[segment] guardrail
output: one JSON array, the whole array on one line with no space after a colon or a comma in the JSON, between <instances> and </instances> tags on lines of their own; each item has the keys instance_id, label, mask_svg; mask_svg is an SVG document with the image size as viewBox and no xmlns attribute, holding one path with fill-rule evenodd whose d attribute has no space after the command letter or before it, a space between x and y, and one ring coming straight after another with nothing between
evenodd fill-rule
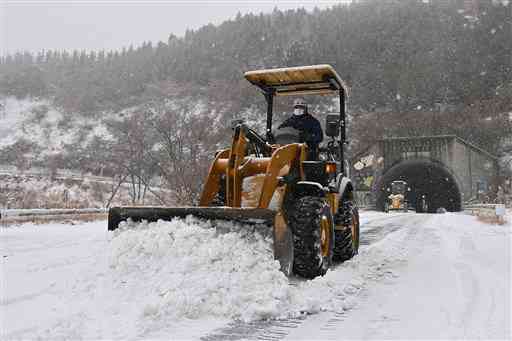
<instances>
[{"instance_id":1,"label":"guardrail","mask_svg":"<svg viewBox=\"0 0 512 341\"><path fill-rule=\"evenodd\" d=\"M39 223L55 221L61 221L70 219L73 220L94 220L106 218L108 210L104 208L87 208L85 209L8 209L0 210L0 224L3 225L16 224L30 222L37 222Z\"/></svg>"},{"instance_id":2,"label":"guardrail","mask_svg":"<svg viewBox=\"0 0 512 341\"><path fill-rule=\"evenodd\" d=\"M464 206L464 211L468 212L469 214L477 216L481 220L491 223L504 224L505 220L506 208L504 204L474 204L472 205L468 205Z\"/></svg>"},{"instance_id":3,"label":"guardrail","mask_svg":"<svg viewBox=\"0 0 512 341\"><path fill-rule=\"evenodd\" d=\"M8 209L0 210L0 218L9 217L37 216L50 215L75 214L105 213L109 210L107 209L101 208L87 208L83 209Z\"/></svg>"},{"instance_id":4,"label":"guardrail","mask_svg":"<svg viewBox=\"0 0 512 341\"><path fill-rule=\"evenodd\" d=\"M0 175L17 176L49 177L51 176L57 179L83 180L87 179L88 180L99 182L111 182L114 180L110 177L108 177L93 175L89 173L82 173L78 171L63 169L59 169L53 172L45 168L34 167L27 170L20 170L14 166L0 166Z\"/></svg>"}]
</instances>

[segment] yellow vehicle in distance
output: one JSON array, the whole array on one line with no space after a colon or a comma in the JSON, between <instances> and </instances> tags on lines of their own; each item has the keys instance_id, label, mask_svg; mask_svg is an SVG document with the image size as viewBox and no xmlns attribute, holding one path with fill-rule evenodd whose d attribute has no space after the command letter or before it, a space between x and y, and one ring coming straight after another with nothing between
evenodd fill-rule
<instances>
[{"instance_id":1,"label":"yellow vehicle in distance","mask_svg":"<svg viewBox=\"0 0 512 341\"><path fill-rule=\"evenodd\" d=\"M411 191L411 190L406 181L400 180L396 180L391 182L390 186L385 189L389 194L384 204L384 211L387 213L392 210L399 211L408 212L409 208L409 204L406 198L406 194Z\"/></svg>"}]
</instances>

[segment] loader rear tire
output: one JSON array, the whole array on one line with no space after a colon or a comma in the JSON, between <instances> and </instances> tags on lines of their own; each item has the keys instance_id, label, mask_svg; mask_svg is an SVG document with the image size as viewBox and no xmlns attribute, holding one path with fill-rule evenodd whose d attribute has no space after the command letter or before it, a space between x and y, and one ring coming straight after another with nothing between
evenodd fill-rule
<instances>
[{"instance_id":1,"label":"loader rear tire","mask_svg":"<svg viewBox=\"0 0 512 341\"><path fill-rule=\"evenodd\" d=\"M294 256L293 271L296 275L306 278L311 279L326 273L332 261L334 242L334 225L330 207L324 198L309 196L305 196L298 200L293 210L289 216L289 220L293 233Z\"/></svg>"},{"instance_id":2,"label":"loader rear tire","mask_svg":"<svg viewBox=\"0 0 512 341\"><path fill-rule=\"evenodd\" d=\"M342 230L335 229L335 239L333 255L333 260L336 262L342 262L348 260L358 253L359 243L359 216L358 209L350 202L343 205L346 212L346 217L343 224L345 228Z\"/></svg>"}]
</instances>

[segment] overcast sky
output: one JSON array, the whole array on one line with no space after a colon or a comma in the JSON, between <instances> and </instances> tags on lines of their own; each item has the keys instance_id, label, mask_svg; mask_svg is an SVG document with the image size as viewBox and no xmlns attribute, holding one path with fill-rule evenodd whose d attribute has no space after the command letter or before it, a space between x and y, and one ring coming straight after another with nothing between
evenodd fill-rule
<instances>
[{"instance_id":1,"label":"overcast sky","mask_svg":"<svg viewBox=\"0 0 512 341\"><path fill-rule=\"evenodd\" d=\"M2 54L21 50L36 51L43 49L118 49L124 46L139 45L144 41L167 41L170 32L182 37L187 28L196 29L208 23L218 24L225 20L235 17L238 12L245 13L271 12L275 6L282 10L301 7L311 11L314 7L325 8L347 0L326 1L215 1L127 0L122 1L110 0L53 1L37 0L0 0L0 46Z\"/></svg>"}]
</instances>

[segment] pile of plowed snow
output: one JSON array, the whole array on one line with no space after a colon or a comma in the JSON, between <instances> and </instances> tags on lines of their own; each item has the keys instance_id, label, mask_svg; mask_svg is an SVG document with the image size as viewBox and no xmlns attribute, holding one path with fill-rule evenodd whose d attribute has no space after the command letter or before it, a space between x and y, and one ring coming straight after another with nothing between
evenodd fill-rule
<instances>
[{"instance_id":1,"label":"pile of plowed snow","mask_svg":"<svg viewBox=\"0 0 512 341\"><path fill-rule=\"evenodd\" d=\"M124 292L129 292L133 299L143 302L142 315L153 320L161 318L171 319L213 317L211 316L248 320L296 316L305 313L311 313L326 309L342 286L335 289L335 282L330 282L328 276L309 281L296 280L291 286L289 280L279 269L279 263L273 259L271 237L262 235L251 226L245 226L224 222L215 222L216 226L212 228L212 223L189 218L185 220L177 219L171 222L144 223L127 225L115 234L111 242L112 251L110 264L114 277L114 285Z\"/></svg>"},{"instance_id":2,"label":"pile of plowed snow","mask_svg":"<svg viewBox=\"0 0 512 341\"><path fill-rule=\"evenodd\" d=\"M128 294L131 301L140 301L140 317L153 321L192 318L219 317L244 320L289 317L326 310L347 310L347 302L340 304L346 297L356 293L365 280L358 272L363 268L370 270L375 264L354 264L347 262L342 265L348 269L343 276L330 272L325 276L309 281L292 279L292 283L279 269L279 263L273 259L271 237L262 235L252 227L226 222L215 222L216 226L211 223L189 217L185 220L177 219L170 222L161 221L154 223L127 224L115 233L111 241L112 252L110 262L113 284L122 293ZM370 275L364 269L365 276Z\"/></svg>"},{"instance_id":3,"label":"pile of plowed snow","mask_svg":"<svg viewBox=\"0 0 512 341\"><path fill-rule=\"evenodd\" d=\"M289 288L288 280L279 270L279 264L273 260L270 240L257 233L252 232L253 228L249 226L239 226L225 222L217 222L217 228L212 228L211 223L189 218L185 220L177 219L171 222L142 223L132 229L122 229L112 240L111 267L115 273L116 286L125 283L128 289L145 300L144 315L148 317L164 315L171 318L196 318L204 316L219 316L249 319L273 316L286 309L290 302L292 293ZM218 229L222 229L225 233L218 233Z\"/></svg>"}]
</instances>

